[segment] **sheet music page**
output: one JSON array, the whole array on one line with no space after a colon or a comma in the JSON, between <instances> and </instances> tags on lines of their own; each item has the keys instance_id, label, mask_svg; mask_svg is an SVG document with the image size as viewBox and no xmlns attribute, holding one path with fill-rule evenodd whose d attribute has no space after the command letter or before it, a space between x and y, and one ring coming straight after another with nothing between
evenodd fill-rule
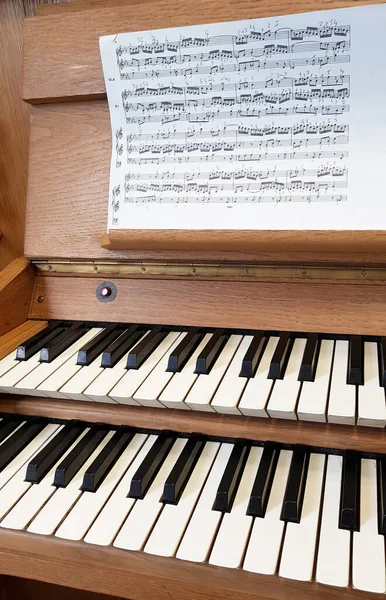
<instances>
[{"instance_id":1,"label":"sheet music page","mask_svg":"<svg viewBox=\"0 0 386 600\"><path fill-rule=\"evenodd\" d=\"M122 34L100 38L100 47L111 118L113 143L110 179L108 229L384 229L386 225L386 8L383 4L268 18Z\"/></svg>"}]
</instances>

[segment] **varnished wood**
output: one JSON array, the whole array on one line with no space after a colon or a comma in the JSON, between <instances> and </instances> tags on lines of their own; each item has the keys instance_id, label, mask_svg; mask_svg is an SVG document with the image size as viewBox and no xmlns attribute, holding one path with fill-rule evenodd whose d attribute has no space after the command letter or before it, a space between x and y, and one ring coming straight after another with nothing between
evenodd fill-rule
<instances>
[{"instance_id":1,"label":"varnished wood","mask_svg":"<svg viewBox=\"0 0 386 600\"><path fill-rule=\"evenodd\" d=\"M0 335L5 334L24 322L27 318L33 288L34 278L34 270L28 261L23 258L15 259L15 260L0 273Z\"/></svg>"},{"instance_id":2,"label":"varnished wood","mask_svg":"<svg viewBox=\"0 0 386 600\"><path fill-rule=\"evenodd\" d=\"M22 59L22 28L24 13L22 0L1 0L0 5L0 53L1 59L0 80L0 227L3 235L0 244L0 270L23 253L24 230L26 195L28 156L29 108L21 99Z\"/></svg>"},{"instance_id":3,"label":"varnished wood","mask_svg":"<svg viewBox=\"0 0 386 600\"><path fill-rule=\"evenodd\" d=\"M300 252L293 249L280 252L273 248L274 237L268 240L265 248L252 252L246 247L243 251L233 252L219 250L203 251L197 248L194 235L189 238L193 248L178 251L164 250L119 250L111 251L101 248L100 239L107 229L107 206L111 137L108 107L105 101L95 102L77 102L33 107L32 113L25 250L26 255L32 258L106 260L154 261L225 262L293 263L302 264L318 263L335 264L386 264L386 252L359 252L349 253L309 251ZM328 241L328 236L320 232L317 236L323 243ZM300 235L297 231L292 236L292 242ZM362 240L366 240L368 235L364 232ZM278 232L278 239L282 239L282 234ZM148 232L146 236L151 237L152 233Z\"/></svg>"},{"instance_id":4,"label":"varnished wood","mask_svg":"<svg viewBox=\"0 0 386 600\"><path fill-rule=\"evenodd\" d=\"M112 230L100 238L101 247L110 250L123 250L152 251L156 250L195 251L202 249L212 252L220 251L231 252L263 252L268 246L272 252L332 252L351 253L355 252L366 253L384 252L386 248L386 231L293 231L287 230L279 231L267 230L263 231L249 230L237 231L233 230L134 230Z\"/></svg>"},{"instance_id":5,"label":"varnished wood","mask_svg":"<svg viewBox=\"0 0 386 600\"><path fill-rule=\"evenodd\" d=\"M110 547L105 548L86 544L2 529L0 533L0 572L10 575L22 574L28 578L104 593L114 592L118 596L135 600L291 600L364 600L376 600L380 595L345 588L335 588L314 583L292 581L273 576L258 575L237 569L228 569L155 556L140 552L127 552Z\"/></svg>"},{"instance_id":6,"label":"varnished wood","mask_svg":"<svg viewBox=\"0 0 386 600\"><path fill-rule=\"evenodd\" d=\"M193 281L187 278L177 280L149 279L125 279L109 278L117 285L117 296L112 302L102 303L96 298L96 287L107 278L45 277L37 277L29 314L30 318L43 319L101 320L111 322L125 321L139 323L238 328L356 334L386 335L386 291L383 285L351 285L308 282L294 283L283 283L215 281Z\"/></svg>"},{"instance_id":7,"label":"varnished wood","mask_svg":"<svg viewBox=\"0 0 386 600\"><path fill-rule=\"evenodd\" d=\"M146 429L169 430L187 433L199 432L205 435L247 439L262 441L272 441L290 444L303 444L316 447L359 450L365 452L386 453L386 432L381 429L362 427L272 419L216 414L194 411L188 411L139 407L86 402L64 401L32 397L0 394L0 412L24 415L36 415L69 420L73 419L117 425L127 425Z\"/></svg>"},{"instance_id":8,"label":"varnished wood","mask_svg":"<svg viewBox=\"0 0 386 600\"><path fill-rule=\"evenodd\" d=\"M28 320L23 323L0 338L0 359L1 359L17 348L21 343L38 333L47 326L47 321L36 321Z\"/></svg>"},{"instance_id":9,"label":"varnished wood","mask_svg":"<svg viewBox=\"0 0 386 600\"><path fill-rule=\"evenodd\" d=\"M157 0L71 0L63 1L53 4L42 4L36 7L36 15L39 16L56 15L60 13L68 13L69 11L76 12L99 8L104 8L136 4L144 2L153 2Z\"/></svg>"},{"instance_id":10,"label":"varnished wood","mask_svg":"<svg viewBox=\"0 0 386 600\"><path fill-rule=\"evenodd\" d=\"M137 31L177 26L245 19L357 5L356 0L301 0L290 0L284 3L279 0L234 0L226 2L219 0L179 0L177 5L169 0L157 0L156 10L149 10L148 3L90 10L79 12L71 12L44 17L36 17L26 20L24 34L24 67L23 98L33 103L61 99L71 100L75 97L91 98L105 93L98 43L99 36L130 31Z\"/></svg>"}]
</instances>

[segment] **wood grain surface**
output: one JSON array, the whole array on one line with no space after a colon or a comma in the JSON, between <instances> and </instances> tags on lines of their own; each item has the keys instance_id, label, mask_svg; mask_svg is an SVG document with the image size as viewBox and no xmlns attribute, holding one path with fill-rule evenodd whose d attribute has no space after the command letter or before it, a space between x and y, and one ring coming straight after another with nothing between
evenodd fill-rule
<instances>
[{"instance_id":1,"label":"wood grain surface","mask_svg":"<svg viewBox=\"0 0 386 600\"><path fill-rule=\"evenodd\" d=\"M22 53L22 27L24 12L22 0L1 0L0 5L0 53L1 59L0 76L0 228L2 235L0 242L0 270L8 264L15 258L23 254L24 230L28 158L29 108L21 99Z\"/></svg>"},{"instance_id":2,"label":"wood grain surface","mask_svg":"<svg viewBox=\"0 0 386 600\"><path fill-rule=\"evenodd\" d=\"M24 577L106 594L113 592L117 596L134 600L319 600L379 600L379 595L346 588L335 588L314 583L292 581L274 576L263 576L236 569L229 569L159 557L140 552L129 552L110 547L91 546L81 542L72 542L49 536L42 536L2 529L0 533L0 573L11 575L23 573Z\"/></svg>"},{"instance_id":3,"label":"wood grain surface","mask_svg":"<svg viewBox=\"0 0 386 600\"><path fill-rule=\"evenodd\" d=\"M273 252L283 253L290 252L306 252L342 253L342 257L347 253L371 253L384 252L386 248L386 231L337 231L275 230L177 230L112 230L100 238L101 247L110 250L137 250L142 251L173 250L177 252L205 250L211 252L224 251L229 252L263 252L267 247Z\"/></svg>"},{"instance_id":4,"label":"wood grain surface","mask_svg":"<svg viewBox=\"0 0 386 600\"><path fill-rule=\"evenodd\" d=\"M0 338L0 359L1 359L17 348L20 344L39 332L47 326L47 321L36 321L28 320L23 323Z\"/></svg>"},{"instance_id":5,"label":"wood grain surface","mask_svg":"<svg viewBox=\"0 0 386 600\"><path fill-rule=\"evenodd\" d=\"M96 296L97 287L105 278L47 277L39 276L36 280L29 317L42 320L50 319L97 320L112 322L122 321L140 323L212 327L226 327L355 334L386 335L386 293L383 285L347 285L336 282L332 285L328 283L321 284L313 282L291 283L212 281L145 279L110 279L116 284L118 292L113 302L101 303Z\"/></svg>"},{"instance_id":6,"label":"wood grain surface","mask_svg":"<svg viewBox=\"0 0 386 600\"><path fill-rule=\"evenodd\" d=\"M114 6L81 12L67 12L29 19L25 22L24 37L24 67L23 98L32 103L65 99L101 97L105 94L105 89L101 65L98 40L99 36L123 32L143 30L271 16L358 5L357 0L288 0L284 3L280 0L229 0L225 2L218 0L178 0L178 4L165 0L156 0L156 10L150 10L147 2L133 5Z\"/></svg>"},{"instance_id":7,"label":"wood grain surface","mask_svg":"<svg viewBox=\"0 0 386 600\"><path fill-rule=\"evenodd\" d=\"M0 394L0 412L23 415L43 416L68 420L77 419L84 421L117 425L126 425L145 429L172 430L176 432L189 433L199 432L205 435L293 444L301 444L318 447L345 450L351 449L365 452L386 453L386 430L374 428L294 421L278 419L270 419L189 411L165 409L158 409L67 400L63 401L54 399Z\"/></svg>"},{"instance_id":8,"label":"wood grain surface","mask_svg":"<svg viewBox=\"0 0 386 600\"><path fill-rule=\"evenodd\" d=\"M15 259L15 260L3 270L0 274L0 335L5 334L24 322L27 318L34 282L34 270L28 261L23 258Z\"/></svg>"},{"instance_id":9,"label":"wood grain surface","mask_svg":"<svg viewBox=\"0 0 386 600\"><path fill-rule=\"evenodd\" d=\"M165 261L218 262L227 261L273 263L379 264L386 263L386 252L358 252L332 252L328 234L319 231L315 238L318 250L303 252L298 251L297 240L299 232L288 235L278 232L266 241L265 247L251 253L247 243L244 251L232 252L220 250L203 251L195 238L195 234L189 237L190 250L121 250L110 251L100 247L100 239L107 229L107 207L111 138L108 106L104 101L53 104L33 107L32 112L25 250L26 255L32 258L65 258L95 260L115 259L136 261L145 260ZM144 231L144 239L148 244L153 232ZM339 247L339 236L333 235L334 243ZM355 234L348 232L346 237L349 242ZM321 252L320 248L326 245L330 251ZM279 246L282 251L274 248L275 238ZM366 241L368 235L364 231L362 239ZM309 234L303 233L306 239Z\"/></svg>"}]
</instances>

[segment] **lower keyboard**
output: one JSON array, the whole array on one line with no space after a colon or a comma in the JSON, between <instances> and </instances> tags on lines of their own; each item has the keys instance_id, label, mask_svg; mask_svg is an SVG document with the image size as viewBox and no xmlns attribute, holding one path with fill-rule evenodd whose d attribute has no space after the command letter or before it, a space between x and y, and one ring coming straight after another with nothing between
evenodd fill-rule
<instances>
[{"instance_id":1,"label":"lower keyboard","mask_svg":"<svg viewBox=\"0 0 386 600\"><path fill-rule=\"evenodd\" d=\"M179 436L169 432L148 432L75 422L63 423L50 422L44 419L17 419L4 416L0 422L0 527L102 546L106 546L269 575L342 587L352 586L363 591L385 593L386 463L383 457L368 457L356 452L348 452L341 455L305 447L283 447L279 445L223 441L197 435Z\"/></svg>"}]
</instances>

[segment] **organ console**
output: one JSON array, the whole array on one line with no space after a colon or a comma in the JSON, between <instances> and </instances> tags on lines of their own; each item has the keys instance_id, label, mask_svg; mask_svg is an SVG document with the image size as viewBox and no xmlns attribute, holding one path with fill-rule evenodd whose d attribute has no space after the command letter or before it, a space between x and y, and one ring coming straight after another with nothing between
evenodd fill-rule
<instances>
[{"instance_id":1,"label":"organ console","mask_svg":"<svg viewBox=\"0 0 386 600\"><path fill-rule=\"evenodd\" d=\"M32 106L25 254L0 273L0 573L66 586L72 599L83 590L130 599L255 600L373 598L386 591L385 549L386 521L386 357L386 255L383 232L209 232L137 232L106 235L110 129L97 37L108 33L247 18L343 6L348 2L287 3L221 3L216 0L180 0L177 7L163 0L150 3L118 5L87 11L66 11L25 21L23 98Z\"/></svg>"}]
</instances>

